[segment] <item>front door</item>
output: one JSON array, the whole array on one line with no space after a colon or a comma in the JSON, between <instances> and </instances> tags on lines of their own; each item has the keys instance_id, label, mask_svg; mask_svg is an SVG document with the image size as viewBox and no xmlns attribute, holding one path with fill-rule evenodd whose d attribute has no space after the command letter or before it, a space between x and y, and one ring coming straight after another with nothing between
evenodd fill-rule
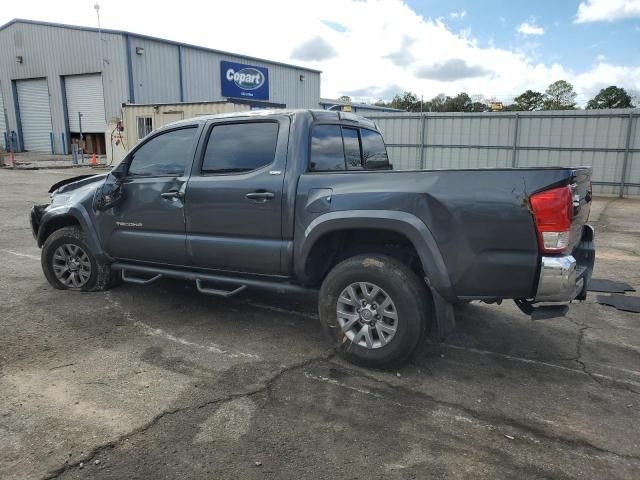
<instances>
[{"instance_id":1,"label":"front door","mask_svg":"<svg viewBox=\"0 0 640 480\"><path fill-rule=\"evenodd\" d=\"M125 176L122 180L122 199L114 207L99 214L99 223L105 250L116 259L129 260L175 265L187 265L184 207L186 184L191 167L199 131L195 124L161 132L151 136L132 151L124 161L128 163Z\"/></svg>"},{"instance_id":2,"label":"front door","mask_svg":"<svg viewBox=\"0 0 640 480\"><path fill-rule=\"evenodd\" d=\"M187 242L190 259L194 266L227 271L271 275L281 275L281 252L283 245L281 215L282 194L289 129L289 118L284 116L261 119L255 117L244 120L218 120L208 125L199 162L194 168L187 188L186 205Z\"/></svg>"}]
</instances>

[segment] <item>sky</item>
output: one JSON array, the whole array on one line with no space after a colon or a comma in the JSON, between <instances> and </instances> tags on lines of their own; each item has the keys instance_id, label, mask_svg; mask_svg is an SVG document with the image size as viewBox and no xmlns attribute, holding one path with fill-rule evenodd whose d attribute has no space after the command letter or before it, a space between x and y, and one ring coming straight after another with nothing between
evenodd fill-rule
<instances>
[{"instance_id":1,"label":"sky","mask_svg":"<svg viewBox=\"0 0 640 480\"><path fill-rule=\"evenodd\" d=\"M357 101L389 100L406 89L428 99L440 93L452 95L462 92L508 103L517 95L527 89L543 91L554 81L562 79L573 83L581 106L604 86L617 85L637 94L640 90L640 0L404 0L287 0L197 1L99 0L102 27L129 31L314 68L322 71L321 96L332 98L347 94ZM97 27L95 0L22 0L8 3L0 11L0 25L14 18L22 18Z\"/></svg>"}]
</instances>

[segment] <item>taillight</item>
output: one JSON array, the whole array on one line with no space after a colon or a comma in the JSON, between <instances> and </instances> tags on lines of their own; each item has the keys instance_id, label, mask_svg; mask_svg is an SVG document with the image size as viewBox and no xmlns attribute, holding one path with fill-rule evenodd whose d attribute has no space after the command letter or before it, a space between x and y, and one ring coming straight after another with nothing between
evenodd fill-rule
<instances>
[{"instance_id":1,"label":"taillight","mask_svg":"<svg viewBox=\"0 0 640 480\"><path fill-rule=\"evenodd\" d=\"M544 253L556 253L561 252L568 247L572 220L573 220L573 194L570 186L565 186L537 193L531 196L530 201L537 228L539 248Z\"/></svg>"}]
</instances>

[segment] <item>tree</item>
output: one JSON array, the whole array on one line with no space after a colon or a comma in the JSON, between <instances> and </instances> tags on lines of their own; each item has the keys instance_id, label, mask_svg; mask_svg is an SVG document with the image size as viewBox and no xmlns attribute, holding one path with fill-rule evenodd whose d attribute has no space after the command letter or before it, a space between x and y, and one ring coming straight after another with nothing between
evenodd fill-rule
<instances>
[{"instance_id":1,"label":"tree","mask_svg":"<svg viewBox=\"0 0 640 480\"><path fill-rule=\"evenodd\" d=\"M450 112L467 112L471 110L472 103L473 103L469 95L464 92L462 92L454 97L447 97L445 104L445 111Z\"/></svg>"},{"instance_id":2,"label":"tree","mask_svg":"<svg viewBox=\"0 0 640 480\"><path fill-rule=\"evenodd\" d=\"M438 112L442 112L446 111L446 103L448 98L445 94L441 93L434 97L429 101L425 105L425 110L428 111Z\"/></svg>"},{"instance_id":3,"label":"tree","mask_svg":"<svg viewBox=\"0 0 640 480\"><path fill-rule=\"evenodd\" d=\"M544 96L542 93L535 91L529 89L524 92L518 96L514 98L514 105L513 105L516 110L527 111L533 111L542 109L544 102Z\"/></svg>"},{"instance_id":4,"label":"tree","mask_svg":"<svg viewBox=\"0 0 640 480\"><path fill-rule=\"evenodd\" d=\"M487 104L483 102L477 101L476 101L471 104L469 111L472 112L485 112L490 111L490 110Z\"/></svg>"},{"instance_id":5,"label":"tree","mask_svg":"<svg viewBox=\"0 0 640 480\"><path fill-rule=\"evenodd\" d=\"M396 94L392 100L389 104L389 107L394 108L400 109L412 112L420 111L420 102L418 99L417 95L408 91L406 91L401 94Z\"/></svg>"},{"instance_id":6,"label":"tree","mask_svg":"<svg viewBox=\"0 0 640 480\"><path fill-rule=\"evenodd\" d=\"M609 108L613 109L618 108L634 108L632 101L632 97L628 94L624 88L620 88L616 86L610 86L600 90L598 94L587 103L587 109L602 109Z\"/></svg>"},{"instance_id":7,"label":"tree","mask_svg":"<svg viewBox=\"0 0 640 480\"><path fill-rule=\"evenodd\" d=\"M549 86L545 92L545 96L543 104L544 110L571 110L576 108L575 100L577 95L573 89L573 86L569 83L563 80L559 80L549 85Z\"/></svg>"}]
</instances>

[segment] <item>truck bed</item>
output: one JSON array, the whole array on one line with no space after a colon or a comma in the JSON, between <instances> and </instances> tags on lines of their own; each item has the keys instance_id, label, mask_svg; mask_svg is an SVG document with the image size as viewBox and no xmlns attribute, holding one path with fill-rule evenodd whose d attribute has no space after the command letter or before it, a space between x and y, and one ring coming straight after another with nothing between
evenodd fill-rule
<instances>
[{"instance_id":1,"label":"truck bed","mask_svg":"<svg viewBox=\"0 0 640 480\"><path fill-rule=\"evenodd\" d=\"M448 289L453 298L522 298L524 294L533 298L535 292L540 258L534 221L528 199L534 193L554 187L575 184L580 201L577 207L573 230L579 232L588 218L589 208L589 187L591 172L589 167L557 168L536 168L409 171L307 173L300 176L296 206L297 225L308 225L321 215L331 212L350 210L379 210L408 213L418 218L429 230L441 255L450 279L450 285L439 285L443 289ZM326 212L307 207L310 197L316 189L330 189L331 201ZM297 239L305 235L299 229L294 232ZM577 232L572 240L574 246L580 240Z\"/></svg>"}]
</instances>

